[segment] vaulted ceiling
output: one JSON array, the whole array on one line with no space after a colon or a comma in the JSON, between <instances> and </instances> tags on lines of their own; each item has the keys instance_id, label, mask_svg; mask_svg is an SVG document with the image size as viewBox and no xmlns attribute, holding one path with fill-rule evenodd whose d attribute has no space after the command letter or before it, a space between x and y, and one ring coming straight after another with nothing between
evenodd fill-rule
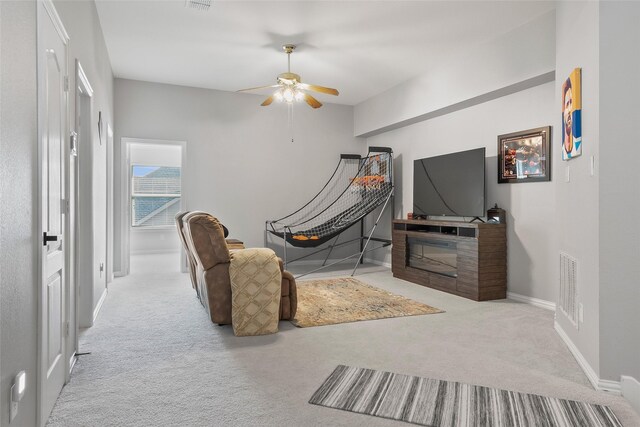
<instances>
[{"instance_id":1,"label":"vaulted ceiling","mask_svg":"<svg viewBox=\"0 0 640 427\"><path fill-rule=\"evenodd\" d=\"M97 0L97 7L115 77L230 91L256 86L274 84L277 74L286 71L287 60L280 46L289 42L299 46L290 59L292 71L302 75L302 81L340 89L340 97L318 96L322 101L354 105L426 71L431 66L452 52L470 48L514 29L554 8L554 2L538 1L262 1L214 0L207 11L185 7L185 1L121 1Z\"/></svg>"}]
</instances>

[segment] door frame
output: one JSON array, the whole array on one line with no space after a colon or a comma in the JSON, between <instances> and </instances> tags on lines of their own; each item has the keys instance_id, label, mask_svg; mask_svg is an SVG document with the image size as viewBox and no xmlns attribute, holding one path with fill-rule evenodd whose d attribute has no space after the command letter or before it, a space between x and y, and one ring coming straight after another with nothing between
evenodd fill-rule
<instances>
[{"instance_id":1,"label":"door frame","mask_svg":"<svg viewBox=\"0 0 640 427\"><path fill-rule=\"evenodd\" d=\"M72 262L73 280L71 288L74 297L73 302L73 316L69 316L73 322L71 326L74 334L74 351L73 356L69 358L69 376L75 363L75 355L79 348L79 335L80 323L79 318L80 304L79 259L79 249L81 208L80 173L80 164L88 161L86 149L82 149L80 145L89 146L84 140L85 136L82 132L82 127L86 125L81 123L83 113L81 97L89 97L89 113L87 130L91 130L91 118L93 110L93 89L80 61L76 58L75 65L75 80L74 95L75 106L74 127L77 134L77 152L74 163L74 181L70 190L73 211L74 223L69 225L73 232L73 244ZM68 300L72 299L69 294Z\"/></svg>"},{"instance_id":2,"label":"door frame","mask_svg":"<svg viewBox=\"0 0 640 427\"><path fill-rule=\"evenodd\" d=\"M131 177L130 150L131 144L170 145L181 147L181 210L186 210L188 205L186 192L187 172L187 141L151 139L143 138L121 137L121 157L120 161L121 169L120 181L121 204L123 212L123 219L121 229L121 263L123 275L128 275L130 271L130 240L131 218ZM181 271L186 272L186 256L181 248L181 262L180 260Z\"/></svg>"},{"instance_id":3,"label":"door frame","mask_svg":"<svg viewBox=\"0 0 640 427\"><path fill-rule=\"evenodd\" d=\"M43 161L45 157L43 142L43 137L45 130L45 124L43 120L43 107L47 101L43 97L44 91L39 86L37 98L37 112L38 116L37 133L37 228L35 243L39 275L36 281L37 291L37 372L37 407L36 413L37 425L42 426L46 423L49 414L45 412L43 407L44 403L45 382L47 375L43 370L44 360L47 356L42 344L44 333L43 327L45 302L42 297L42 289L46 281L46 267L43 261L42 236L45 231L43 225L44 210L43 203L44 190L43 185ZM38 46L42 45L42 31L40 23L49 18L65 46L65 80L64 103L65 107L62 112L65 116L62 132L63 138L62 142L64 158L63 167L67 168L70 152L69 139L69 87L68 83L69 69L69 42L70 38L51 0L39 0L37 6L42 3L42 7L37 7L36 15L37 25L37 42ZM61 211L65 216L64 222L65 226L63 239L67 239L69 234L67 223L69 214L67 210L69 195L66 191L68 187L69 170L65 169L64 176L65 182L63 186L65 192L64 205ZM62 352L66 371L69 360L67 356L67 337L63 334ZM65 274L63 286L64 292L68 294L69 290L69 275ZM38 61L37 65L38 85L40 85L40 74L42 65L39 61L40 55L38 50ZM65 270L68 264L69 250L65 246L64 261ZM66 324L69 322L66 301L63 310ZM69 243L63 240L63 246Z\"/></svg>"},{"instance_id":4,"label":"door frame","mask_svg":"<svg viewBox=\"0 0 640 427\"><path fill-rule=\"evenodd\" d=\"M106 190L107 198L106 208L107 230L106 242L107 246L105 264L106 283L107 289L114 277L114 267L113 269L114 251L113 247L114 241L114 134L110 123L106 123L106 148L107 152L106 159L107 165L106 169L107 173L107 186Z\"/></svg>"}]
</instances>

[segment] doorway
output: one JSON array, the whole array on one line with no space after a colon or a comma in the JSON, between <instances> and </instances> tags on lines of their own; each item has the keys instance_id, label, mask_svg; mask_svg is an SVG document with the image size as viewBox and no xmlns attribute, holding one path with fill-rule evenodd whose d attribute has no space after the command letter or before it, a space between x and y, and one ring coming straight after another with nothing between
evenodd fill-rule
<instances>
[{"instance_id":1,"label":"doorway","mask_svg":"<svg viewBox=\"0 0 640 427\"><path fill-rule=\"evenodd\" d=\"M76 220L75 236L74 265L75 285L76 289L74 293L79 327L85 328L92 327L107 295L107 278L105 272L107 253L107 151L100 128L101 114L94 109L92 88L80 63L76 60L76 102L77 156L74 163L73 204L72 210ZM77 347L77 335L75 339Z\"/></svg>"},{"instance_id":2,"label":"doorway","mask_svg":"<svg viewBox=\"0 0 640 427\"><path fill-rule=\"evenodd\" d=\"M185 143L178 141L150 140L123 138L126 154L125 171L128 192L127 197L127 220L125 225L128 236L127 242L129 269L131 273L143 273L163 271L182 271L181 245L175 227L174 216L185 208L184 181Z\"/></svg>"},{"instance_id":3,"label":"doorway","mask_svg":"<svg viewBox=\"0 0 640 427\"><path fill-rule=\"evenodd\" d=\"M75 128L77 132L72 140L71 154L69 165L69 183L70 205L69 213L70 253L68 268L70 279L70 291L67 295L69 318L74 320L73 327L69 328L68 351L72 356L69 361L71 369L75 363L76 355L79 350L79 327L83 325L90 326L91 322L81 317L89 318L93 308L93 304L88 292L80 287L90 287L93 281L87 279L86 274L80 267L85 260L82 254L86 254L88 250L88 242L80 236L92 234L91 224L87 220L87 216L91 214L91 205L87 203L92 193L85 194L87 191L81 183L83 179L81 172L87 174L81 167L80 162L87 163L91 157L91 120L93 113L93 89L80 62L76 59L75 66ZM83 164L84 169L89 168Z\"/></svg>"}]
</instances>

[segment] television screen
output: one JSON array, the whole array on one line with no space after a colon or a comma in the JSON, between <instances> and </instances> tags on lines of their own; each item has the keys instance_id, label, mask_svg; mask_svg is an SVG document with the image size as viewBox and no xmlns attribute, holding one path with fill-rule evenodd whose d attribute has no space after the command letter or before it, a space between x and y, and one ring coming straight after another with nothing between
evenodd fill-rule
<instances>
[{"instance_id":1,"label":"television screen","mask_svg":"<svg viewBox=\"0 0 640 427\"><path fill-rule=\"evenodd\" d=\"M485 147L471 150L433 157L414 160L413 215L476 217L481 217L485 215Z\"/></svg>"}]
</instances>

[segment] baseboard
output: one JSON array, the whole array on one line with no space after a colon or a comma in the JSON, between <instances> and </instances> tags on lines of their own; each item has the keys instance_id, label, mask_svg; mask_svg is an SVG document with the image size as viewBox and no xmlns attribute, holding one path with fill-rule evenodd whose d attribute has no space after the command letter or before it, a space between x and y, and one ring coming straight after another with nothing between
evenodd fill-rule
<instances>
[{"instance_id":1,"label":"baseboard","mask_svg":"<svg viewBox=\"0 0 640 427\"><path fill-rule=\"evenodd\" d=\"M371 263L377 265L383 266L388 268L391 269L391 263L389 262L381 261L369 258L365 258L364 261L368 263Z\"/></svg>"},{"instance_id":2,"label":"baseboard","mask_svg":"<svg viewBox=\"0 0 640 427\"><path fill-rule=\"evenodd\" d=\"M628 401L638 414L640 414L640 382L632 377L623 375L621 378L621 391L624 398Z\"/></svg>"},{"instance_id":3,"label":"baseboard","mask_svg":"<svg viewBox=\"0 0 640 427\"><path fill-rule=\"evenodd\" d=\"M558 322L554 322L554 328L560 337L567 346L569 350L572 354L587 377L594 389L620 395L621 393L621 387L620 382L600 379L598 375L590 365L566 333L559 324Z\"/></svg>"},{"instance_id":4,"label":"baseboard","mask_svg":"<svg viewBox=\"0 0 640 427\"><path fill-rule=\"evenodd\" d=\"M599 379L597 388L598 390L607 392L618 395L622 395L621 382L617 381Z\"/></svg>"},{"instance_id":5,"label":"baseboard","mask_svg":"<svg viewBox=\"0 0 640 427\"><path fill-rule=\"evenodd\" d=\"M123 277L125 276L124 272L120 271L114 271L114 277L119 278L119 277Z\"/></svg>"},{"instance_id":6,"label":"baseboard","mask_svg":"<svg viewBox=\"0 0 640 427\"><path fill-rule=\"evenodd\" d=\"M106 298L108 290L105 288L99 300L94 309L93 314L93 324L95 324L96 319L103 304Z\"/></svg>"},{"instance_id":7,"label":"baseboard","mask_svg":"<svg viewBox=\"0 0 640 427\"><path fill-rule=\"evenodd\" d=\"M566 333L558 323L559 322L554 322L554 328L560 337L567 346L569 350L572 354L587 377L594 389L599 389L598 384L600 380L594 369L590 365Z\"/></svg>"},{"instance_id":8,"label":"baseboard","mask_svg":"<svg viewBox=\"0 0 640 427\"><path fill-rule=\"evenodd\" d=\"M507 298L516 301L528 304L551 311L555 311L557 305L553 302L540 299L519 294L511 292L507 292Z\"/></svg>"},{"instance_id":9,"label":"baseboard","mask_svg":"<svg viewBox=\"0 0 640 427\"><path fill-rule=\"evenodd\" d=\"M75 350L69 360L69 375L72 373L73 369L75 366L77 361L76 352Z\"/></svg>"}]
</instances>

